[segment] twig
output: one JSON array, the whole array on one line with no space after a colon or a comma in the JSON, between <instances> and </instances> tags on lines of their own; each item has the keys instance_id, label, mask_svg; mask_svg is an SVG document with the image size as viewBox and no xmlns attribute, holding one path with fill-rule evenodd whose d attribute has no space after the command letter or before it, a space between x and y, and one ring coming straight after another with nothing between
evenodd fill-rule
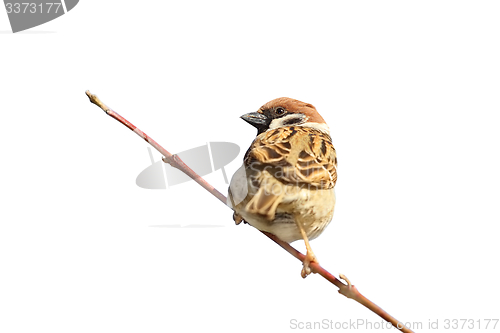
<instances>
[{"instance_id":1,"label":"twig","mask_svg":"<svg viewBox=\"0 0 500 333\"><path fill-rule=\"evenodd\" d=\"M98 97L86 90L86 94L92 103L97 105L110 116L126 126L150 144L164 156L163 161L180 170L189 176L223 203L226 204L226 197L218 191L190 168L176 155L171 154L138 128L100 101ZM361 294L353 284L342 274L338 276L348 284L345 284L335 277L316 262L310 262L311 271L319 274L339 288L338 292L348 298L352 299L366 307L401 331L407 333L412 333L412 331L381 308ZM305 256L287 243L282 241L274 235L263 231L260 231L303 263Z\"/></svg>"},{"instance_id":2,"label":"twig","mask_svg":"<svg viewBox=\"0 0 500 333\"><path fill-rule=\"evenodd\" d=\"M163 161L180 170L186 174L221 201L226 205L226 197L207 182L190 168L176 155L170 153L162 147L155 141L135 126L116 112L112 110L101 101L97 96L92 94L86 90L86 94L89 98L91 102L101 108L108 115L117 120L138 135L143 139L150 144L163 155Z\"/></svg>"}]
</instances>

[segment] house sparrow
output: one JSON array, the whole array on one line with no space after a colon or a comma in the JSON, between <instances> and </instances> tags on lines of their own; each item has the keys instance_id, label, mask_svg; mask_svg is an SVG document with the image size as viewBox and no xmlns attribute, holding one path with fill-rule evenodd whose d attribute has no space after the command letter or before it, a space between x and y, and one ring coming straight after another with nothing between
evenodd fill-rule
<instances>
[{"instance_id":1,"label":"house sparrow","mask_svg":"<svg viewBox=\"0 0 500 333\"><path fill-rule=\"evenodd\" d=\"M319 236L332 219L334 210L335 200L334 188L337 178L336 168L337 164L336 152L332 144L328 126L313 105L289 98L277 98L265 104L256 112L246 114L240 117L258 129L257 136L244 156L243 166L236 172L231 181L227 203L234 211L233 217L237 225L243 220L258 229L275 235L282 240L289 243L300 239L304 240L307 251L301 274L304 279L311 272L309 263L317 260L310 246L309 241Z\"/></svg>"}]
</instances>

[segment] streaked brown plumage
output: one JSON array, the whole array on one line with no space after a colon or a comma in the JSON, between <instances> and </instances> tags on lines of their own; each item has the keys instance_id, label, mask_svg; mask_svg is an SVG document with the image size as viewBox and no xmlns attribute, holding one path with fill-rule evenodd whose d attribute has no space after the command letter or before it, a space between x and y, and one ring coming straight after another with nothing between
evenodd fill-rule
<instances>
[{"instance_id":1,"label":"streaked brown plumage","mask_svg":"<svg viewBox=\"0 0 500 333\"><path fill-rule=\"evenodd\" d=\"M308 241L319 236L332 219L335 202L334 188L337 178L336 168L337 164L336 153L331 141L328 127L313 105L288 98L278 98L264 105L256 112L247 114L241 117L258 129L258 134L245 155L243 166L233 176L229 190L228 203L235 211L234 217L237 224L243 220L260 230L270 232L286 242L292 242L299 239L304 239L307 250L302 276L306 276L310 273L309 262L316 260Z\"/></svg>"}]
</instances>

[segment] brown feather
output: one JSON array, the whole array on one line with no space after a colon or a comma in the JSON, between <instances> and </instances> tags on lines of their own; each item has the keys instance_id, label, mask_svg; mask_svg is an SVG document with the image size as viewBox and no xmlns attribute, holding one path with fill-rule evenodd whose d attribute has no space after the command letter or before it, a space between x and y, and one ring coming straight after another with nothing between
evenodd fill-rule
<instances>
[{"instance_id":1,"label":"brown feather","mask_svg":"<svg viewBox=\"0 0 500 333\"><path fill-rule=\"evenodd\" d=\"M336 167L336 153L329 135L313 128L294 126L289 127L283 127L268 131L258 136L252 144L245 157L245 166L259 170L267 170L274 177L284 183L303 184L321 189L329 189L334 187L337 178Z\"/></svg>"},{"instance_id":2,"label":"brown feather","mask_svg":"<svg viewBox=\"0 0 500 333\"><path fill-rule=\"evenodd\" d=\"M281 107L285 108L288 112L293 113L301 113L307 116L309 122L322 123L326 123L322 117L317 111L315 107L311 104L307 103L294 99L286 97L280 97L282 98L277 98L263 105L260 110L270 109L276 107Z\"/></svg>"}]
</instances>

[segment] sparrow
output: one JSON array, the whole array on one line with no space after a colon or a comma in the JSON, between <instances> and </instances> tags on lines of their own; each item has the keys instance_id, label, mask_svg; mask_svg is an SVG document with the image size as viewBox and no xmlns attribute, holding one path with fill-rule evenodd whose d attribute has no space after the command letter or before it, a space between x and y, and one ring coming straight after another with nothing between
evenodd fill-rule
<instances>
[{"instance_id":1,"label":"sparrow","mask_svg":"<svg viewBox=\"0 0 500 333\"><path fill-rule=\"evenodd\" d=\"M313 105L289 98L284 97L275 99L265 104L255 112L245 114L240 117L257 129L257 135L244 156L243 165L233 176L229 187L227 203L234 211L233 217L237 225L243 221L260 230L273 234L283 241L290 243L300 239L304 240L307 251L301 273L303 278L310 274L310 262L318 262L308 242L320 235L332 219L336 199L334 189L337 179L337 159L330 135L329 127Z\"/></svg>"}]
</instances>

